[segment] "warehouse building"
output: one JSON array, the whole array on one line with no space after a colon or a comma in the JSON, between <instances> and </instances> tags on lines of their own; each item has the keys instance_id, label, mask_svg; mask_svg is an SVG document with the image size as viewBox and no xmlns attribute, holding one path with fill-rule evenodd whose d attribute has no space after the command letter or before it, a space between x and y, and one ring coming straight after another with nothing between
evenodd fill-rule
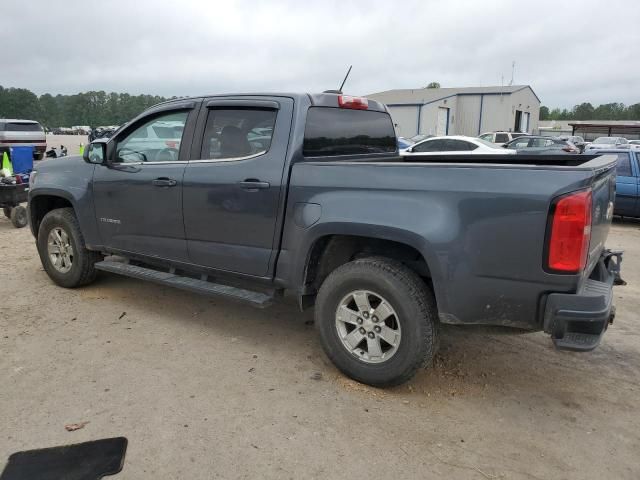
<instances>
[{"instance_id":1,"label":"warehouse building","mask_svg":"<svg viewBox=\"0 0 640 480\"><path fill-rule=\"evenodd\" d=\"M444 135L460 135L477 136L482 133L492 131L507 131L532 133L537 130L540 105L540 100L529 85L513 86L446 88L400 89L371 94L366 97L385 103L390 110L398 136L409 137L419 134Z\"/></svg>"}]
</instances>

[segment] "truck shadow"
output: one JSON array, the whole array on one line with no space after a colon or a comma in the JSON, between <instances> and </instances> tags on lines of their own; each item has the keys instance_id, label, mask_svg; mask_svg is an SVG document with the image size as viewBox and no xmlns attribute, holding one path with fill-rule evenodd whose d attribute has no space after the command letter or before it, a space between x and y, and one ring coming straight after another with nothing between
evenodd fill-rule
<instances>
[{"instance_id":1,"label":"truck shadow","mask_svg":"<svg viewBox=\"0 0 640 480\"><path fill-rule=\"evenodd\" d=\"M555 350L548 336L542 333L508 335L494 330L448 326L442 327L440 347L432 365L422 370L407 384L390 389L382 390L365 386L346 378L331 364L322 351L313 323L312 311L300 312L293 297L264 310L225 300L220 300L112 275L101 274L97 283L80 291L87 300L95 299L117 301L118 308L131 312L129 318L143 311L148 319L144 328L153 330L153 319L160 317L165 321L188 324L197 323L211 335L231 339L238 347L250 351L258 349L285 362L278 369L308 380L308 372L319 372L338 389L392 397L413 398L417 401L449 400L456 398L512 399L529 402L532 398L579 409L583 406L602 403L601 392L640 384L640 364L637 350L609 343L606 335L602 346L590 353L563 352ZM621 395L617 401L626 407L632 406Z\"/></svg>"}]
</instances>

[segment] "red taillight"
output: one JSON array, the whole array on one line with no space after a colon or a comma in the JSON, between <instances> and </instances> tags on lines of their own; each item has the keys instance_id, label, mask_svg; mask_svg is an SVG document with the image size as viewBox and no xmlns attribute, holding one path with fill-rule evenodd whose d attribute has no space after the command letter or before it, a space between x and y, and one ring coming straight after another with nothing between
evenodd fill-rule
<instances>
[{"instance_id":1,"label":"red taillight","mask_svg":"<svg viewBox=\"0 0 640 480\"><path fill-rule=\"evenodd\" d=\"M172 141L166 140L165 143L169 149L170 148L174 149L178 148L178 143L180 143L176 141Z\"/></svg>"},{"instance_id":2,"label":"red taillight","mask_svg":"<svg viewBox=\"0 0 640 480\"><path fill-rule=\"evenodd\" d=\"M577 149L570 146L566 146L562 148L563 151L571 153L574 153L578 151Z\"/></svg>"},{"instance_id":3,"label":"red taillight","mask_svg":"<svg viewBox=\"0 0 640 480\"><path fill-rule=\"evenodd\" d=\"M363 97L357 97L345 95L341 95L337 97L340 108L345 108L363 110L368 110L368 100Z\"/></svg>"},{"instance_id":4,"label":"red taillight","mask_svg":"<svg viewBox=\"0 0 640 480\"><path fill-rule=\"evenodd\" d=\"M584 190L561 197L556 201L551 220L551 231L548 248L548 268L552 270L567 273L577 273L585 268L587 259L591 232L591 224L592 194L591 190Z\"/></svg>"}]
</instances>

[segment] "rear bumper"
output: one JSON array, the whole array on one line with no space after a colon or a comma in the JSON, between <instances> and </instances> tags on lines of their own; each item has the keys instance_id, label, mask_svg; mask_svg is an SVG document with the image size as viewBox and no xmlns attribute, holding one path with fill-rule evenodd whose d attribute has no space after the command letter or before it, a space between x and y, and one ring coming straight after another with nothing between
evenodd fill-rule
<instances>
[{"instance_id":1,"label":"rear bumper","mask_svg":"<svg viewBox=\"0 0 640 480\"><path fill-rule=\"evenodd\" d=\"M622 252L614 252L606 249L602 254L592 274L576 294L551 293L547 297L544 315L544 331L550 334L555 346L560 349L578 351L590 351L598 346L605 331L615 316L615 310L612 291L615 280L620 278L620 266L622 258Z\"/></svg>"}]
</instances>

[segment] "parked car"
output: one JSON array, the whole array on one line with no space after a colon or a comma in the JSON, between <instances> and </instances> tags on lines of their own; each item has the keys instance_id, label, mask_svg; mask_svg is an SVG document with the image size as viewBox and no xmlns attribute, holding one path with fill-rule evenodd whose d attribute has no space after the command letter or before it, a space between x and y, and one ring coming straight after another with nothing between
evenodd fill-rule
<instances>
[{"instance_id":1,"label":"parked car","mask_svg":"<svg viewBox=\"0 0 640 480\"><path fill-rule=\"evenodd\" d=\"M499 145L506 143L516 138L529 135L528 133L512 132L496 131L498 132L489 132L481 134L478 138L487 142L493 143Z\"/></svg>"},{"instance_id":2,"label":"parked car","mask_svg":"<svg viewBox=\"0 0 640 480\"><path fill-rule=\"evenodd\" d=\"M5 151L12 147L23 146L34 146L34 160L41 160L44 156L46 149L46 136L43 128L38 122L30 120L12 119L0 119L0 152Z\"/></svg>"},{"instance_id":3,"label":"parked car","mask_svg":"<svg viewBox=\"0 0 640 480\"><path fill-rule=\"evenodd\" d=\"M117 126L102 126L93 128L89 134L89 142L93 141L99 138L110 138L113 134L119 127Z\"/></svg>"},{"instance_id":4,"label":"parked car","mask_svg":"<svg viewBox=\"0 0 640 480\"><path fill-rule=\"evenodd\" d=\"M421 157L460 154L502 155L507 154L516 154L515 150L506 149L499 146L474 137L460 136L443 136L439 137L432 137L417 143L399 153L404 156L417 156Z\"/></svg>"},{"instance_id":5,"label":"parked car","mask_svg":"<svg viewBox=\"0 0 640 480\"><path fill-rule=\"evenodd\" d=\"M640 151L629 150L625 149L618 149L604 150L598 150L598 154L607 155L613 155L617 157L616 178L616 193L614 211L615 215L640 218Z\"/></svg>"},{"instance_id":6,"label":"parked car","mask_svg":"<svg viewBox=\"0 0 640 480\"><path fill-rule=\"evenodd\" d=\"M559 139L568 141L579 149L579 153L583 153L587 144L583 137L579 136L558 136Z\"/></svg>"},{"instance_id":7,"label":"parked car","mask_svg":"<svg viewBox=\"0 0 640 480\"><path fill-rule=\"evenodd\" d=\"M604 149L628 148L628 142L626 138L620 137L597 137L594 141L590 143L586 146L585 151Z\"/></svg>"},{"instance_id":8,"label":"parked car","mask_svg":"<svg viewBox=\"0 0 640 480\"><path fill-rule=\"evenodd\" d=\"M407 148L416 143L404 137L397 137L397 141L398 149L402 150Z\"/></svg>"},{"instance_id":9,"label":"parked car","mask_svg":"<svg viewBox=\"0 0 640 480\"><path fill-rule=\"evenodd\" d=\"M515 150L519 154L523 153L530 154L576 154L581 153L579 149L569 141L547 136L523 136L510 141L502 145L502 147Z\"/></svg>"},{"instance_id":10,"label":"parked car","mask_svg":"<svg viewBox=\"0 0 640 480\"><path fill-rule=\"evenodd\" d=\"M629 140L629 148L633 150L637 150L640 151L640 140Z\"/></svg>"},{"instance_id":11,"label":"parked car","mask_svg":"<svg viewBox=\"0 0 640 480\"><path fill-rule=\"evenodd\" d=\"M479 164L470 149L449 163L408 162L398 155L394 127L386 106L376 101L336 94L293 94L258 94L175 99L148 109L108 139L97 139L86 148L83 157L68 157L41 163L32 178L29 196L30 225L45 272L58 286L73 288L91 283L99 270L265 307L288 291L295 293L301 308L315 307L315 323L325 352L341 371L361 382L379 386L399 385L432 360L437 346L437 324L485 324L548 332L557 348L586 351L596 348L612 317L612 286L622 254L605 249L615 197L615 156L584 157L558 166L540 160L540 156L495 155L493 164ZM134 163L127 146L142 130L168 120L182 123L179 153L174 161L144 161L157 157L156 144L147 144ZM268 149L256 151L248 133L264 127L272 136ZM467 139L440 139L474 144Z\"/></svg>"}]
</instances>

